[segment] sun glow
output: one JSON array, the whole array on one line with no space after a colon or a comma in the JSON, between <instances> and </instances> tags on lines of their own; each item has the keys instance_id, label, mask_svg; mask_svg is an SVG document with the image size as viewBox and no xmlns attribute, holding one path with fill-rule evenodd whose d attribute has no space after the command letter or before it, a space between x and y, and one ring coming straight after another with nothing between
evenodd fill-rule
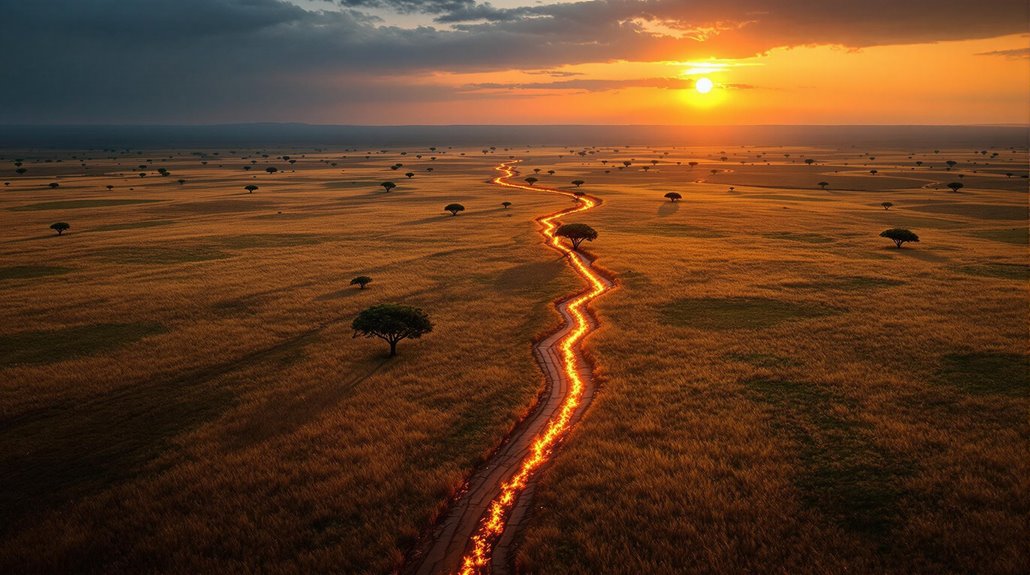
<instances>
[{"instance_id":1,"label":"sun glow","mask_svg":"<svg viewBox=\"0 0 1030 575\"><path fill-rule=\"evenodd\" d=\"M706 77L702 77L695 82L695 88L699 93L704 94L708 94L713 89L714 85L710 79Z\"/></svg>"}]
</instances>

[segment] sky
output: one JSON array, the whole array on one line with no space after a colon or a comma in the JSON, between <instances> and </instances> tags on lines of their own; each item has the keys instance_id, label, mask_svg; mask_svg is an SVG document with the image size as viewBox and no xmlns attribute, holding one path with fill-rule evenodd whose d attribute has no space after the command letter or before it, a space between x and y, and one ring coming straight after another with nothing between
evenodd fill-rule
<instances>
[{"instance_id":1,"label":"sky","mask_svg":"<svg viewBox=\"0 0 1030 575\"><path fill-rule=\"evenodd\" d=\"M1030 124L1030 15L1027 0L492 0L0 0L0 48L6 59L0 70L0 124L195 124L261 122L301 122L327 124ZM704 95L696 89L700 78L710 79L713 89Z\"/></svg>"}]
</instances>

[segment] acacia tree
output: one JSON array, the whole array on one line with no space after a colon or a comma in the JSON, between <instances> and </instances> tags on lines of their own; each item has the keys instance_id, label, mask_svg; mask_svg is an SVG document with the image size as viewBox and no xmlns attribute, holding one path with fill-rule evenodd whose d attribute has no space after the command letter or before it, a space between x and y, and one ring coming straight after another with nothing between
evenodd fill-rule
<instances>
[{"instance_id":1,"label":"acacia tree","mask_svg":"<svg viewBox=\"0 0 1030 575\"><path fill-rule=\"evenodd\" d=\"M528 183L531 186L535 184L538 180L537 178L531 176L524 179L524 181Z\"/></svg>"},{"instance_id":2,"label":"acacia tree","mask_svg":"<svg viewBox=\"0 0 1030 575\"><path fill-rule=\"evenodd\" d=\"M892 228L879 233L880 237L884 237L890 239L895 242L897 248L900 249L905 242L919 242L919 239L917 235L909 230L898 228Z\"/></svg>"},{"instance_id":3,"label":"acacia tree","mask_svg":"<svg viewBox=\"0 0 1030 575\"><path fill-rule=\"evenodd\" d=\"M460 212L465 210L465 207L463 205L456 203L452 203L445 206L444 210L450 212L452 216L456 216Z\"/></svg>"},{"instance_id":4,"label":"acacia tree","mask_svg":"<svg viewBox=\"0 0 1030 575\"><path fill-rule=\"evenodd\" d=\"M503 206L504 210L505 209L509 208L512 204L513 203L509 201L505 201L500 204Z\"/></svg>"},{"instance_id":5,"label":"acacia tree","mask_svg":"<svg viewBox=\"0 0 1030 575\"><path fill-rule=\"evenodd\" d=\"M888 201L886 201L881 203L881 205L885 210L889 210L893 205L893 203Z\"/></svg>"},{"instance_id":6,"label":"acacia tree","mask_svg":"<svg viewBox=\"0 0 1030 575\"><path fill-rule=\"evenodd\" d=\"M397 187L395 183L387 181L388 182L382 182L380 185L384 188L386 192L390 192L393 189Z\"/></svg>"},{"instance_id":7,"label":"acacia tree","mask_svg":"<svg viewBox=\"0 0 1030 575\"><path fill-rule=\"evenodd\" d=\"M822 190L825 190L829 183L825 181L822 181L817 184Z\"/></svg>"},{"instance_id":8,"label":"acacia tree","mask_svg":"<svg viewBox=\"0 0 1030 575\"><path fill-rule=\"evenodd\" d=\"M577 187L577 188L584 184L586 182L585 181L578 179L577 180L573 180L571 183Z\"/></svg>"},{"instance_id":9,"label":"acacia tree","mask_svg":"<svg viewBox=\"0 0 1030 575\"><path fill-rule=\"evenodd\" d=\"M259 189L259 187L255 185L251 184L244 187L249 193L253 193L255 191Z\"/></svg>"},{"instance_id":10,"label":"acacia tree","mask_svg":"<svg viewBox=\"0 0 1030 575\"><path fill-rule=\"evenodd\" d=\"M390 357L395 357L397 343L406 338L416 339L432 331L433 325L426 313L420 309L411 306L396 304L381 304L366 308L352 321L353 337L376 337L388 342L390 346Z\"/></svg>"},{"instance_id":11,"label":"acacia tree","mask_svg":"<svg viewBox=\"0 0 1030 575\"><path fill-rule=\"evenodd\" d=\"M361 290L365 289L366 285L372 282L372 278L368 276L359 276L354 278L350 281L350 285L358 285Z\"/></svg>"},{"instance_id":12,"label":"acacia tree","mask_svg":"<svg viewBox=\"0 0 1030 575\"><path fill-rule=\"evenodd\" d=\"M959 182L951 182L947 184L948 189L949 188L954 192L958 192L958 190L963 188L965 187L963 183Z\"/></svg>"},{"instance_id":13,"label":"acacia tree","mask_svg":"<svg viewBox=\"0 0 1030 575\"><path fill-rule=\"evenodd\" d=\"M68 230L70 228L70 224L63 222L57 222L49 226L52 230L56 231L58 235L62 235L64 231Z\"/></svg>"},{"instance_id":14,"label":"acacia tree","mask_svg":"<svg viewBox=\"0 0 1030 575\"><path fill-rule=\"evenodd\" d=\"M664 195L664 197L669 199L671 203L672 202L675 202L681 199L682 199L682 195L676 192L669 192Z\"/></svg>"},{"instance_id":15,"label":"acacia tree","mask_svg":"<svg viewBox=\"0 0 1030 575\"><path fill-rule=\"evenodd\" d=\"M580 223L562 224L555 232L557 236L569 239L573 245L573 249L578 250L579 245L585 240L592 241L598 237L598 233L588 225Z\"/></svg>"},{"instance_id":16,"label":"acacia tree","mask_svg":"<svg viewBox=\"0 0 1030 575\"><path fill-rule=\"evenodd\" d=\"M265 171L270 174L276 173L279 170L275 167L269 166L271 167L267 167Z\"/></svg>"},{"instance_id":17,"label":"acacia tree","mask_svg":"<svg viewBox=\"0 0 1030 575\"><path fill-rule=\"evenodd\" d=\"M404 175L409 179L411 179L415 174L412 172L408 172Z\"/></svg>"}]
</instances>

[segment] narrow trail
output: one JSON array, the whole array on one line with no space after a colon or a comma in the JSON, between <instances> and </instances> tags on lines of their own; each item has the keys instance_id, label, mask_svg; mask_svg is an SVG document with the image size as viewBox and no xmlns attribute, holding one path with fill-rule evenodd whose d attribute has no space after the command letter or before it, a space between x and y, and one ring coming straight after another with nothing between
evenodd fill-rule
<instances>
[{"instance_id":1,"label":"narrow trail","mask_svg":"<svg viewBox=\"0 0 1030 575\"><path fill-rule=\"evenodd\" d=\"M593 267L592 260L562 243L555 235L559 220L569 215L590 210L601 203L598 199L552 188L519 184L509 180L517 174L514 162L506 162L495 168L502 173L491 181L502 187L559 194L577 200L576 205L536 219L546 243L564 255L578 275L587 281L587 289L557 302L556 307L564 322L557 331L534 345L534 355L547 380L546 388L533 412L512 431L501 446L468 481L464 489L409 563L405 573L423 575L507 573L511 564L513 534L525 516L529 498L527 492L537 472L550 458L554 450L569 429L583 414L594 394L591 368L582 355L581 342L598 324L587 308L588 304L614 286L612 281Z\"/></svg>"}]
</instances>

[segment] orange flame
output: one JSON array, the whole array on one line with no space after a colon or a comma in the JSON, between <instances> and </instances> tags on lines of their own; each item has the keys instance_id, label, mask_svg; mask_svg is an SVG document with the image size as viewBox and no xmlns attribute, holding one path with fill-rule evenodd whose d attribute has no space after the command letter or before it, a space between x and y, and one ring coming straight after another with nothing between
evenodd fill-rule
<instances>
[{"instance_id":1,"label":"orange flame","mask_svg":"<svg viewBox=\"0 0 1030 575\"><path fill-rule=\"evenodd\" d=\"M584 386L579 374L574 348L588 332L589 324L585 309L586 304L608 289L608 284L576 254L555 235L556 220L565 215L588 210L596 206L598 201L587 196L576 196L571 193L551 188L521 185L504 181L515 174L515 170L506 162L495 168L504 174L493 179L493 183L504 187L535 191L544 191L570 196L579 201L578 205L538 219L543 226L542 231L550 245L566 255L576 271L588 282L589 288L569 302L567 308L574 321L574 328L560 340L561 356L565 372L571 384L569 393L557 414L550 420L546 428L534 441L530 455L524 460L518 472L502 485L500 494L493 500L463 559L459 575L476 575L488 570L493 546L504 530L509 513L521 492L525 489L535 470L547 460L557 442L569 427L573 416L582 399Z\"/></svg>"}]
</instances>

